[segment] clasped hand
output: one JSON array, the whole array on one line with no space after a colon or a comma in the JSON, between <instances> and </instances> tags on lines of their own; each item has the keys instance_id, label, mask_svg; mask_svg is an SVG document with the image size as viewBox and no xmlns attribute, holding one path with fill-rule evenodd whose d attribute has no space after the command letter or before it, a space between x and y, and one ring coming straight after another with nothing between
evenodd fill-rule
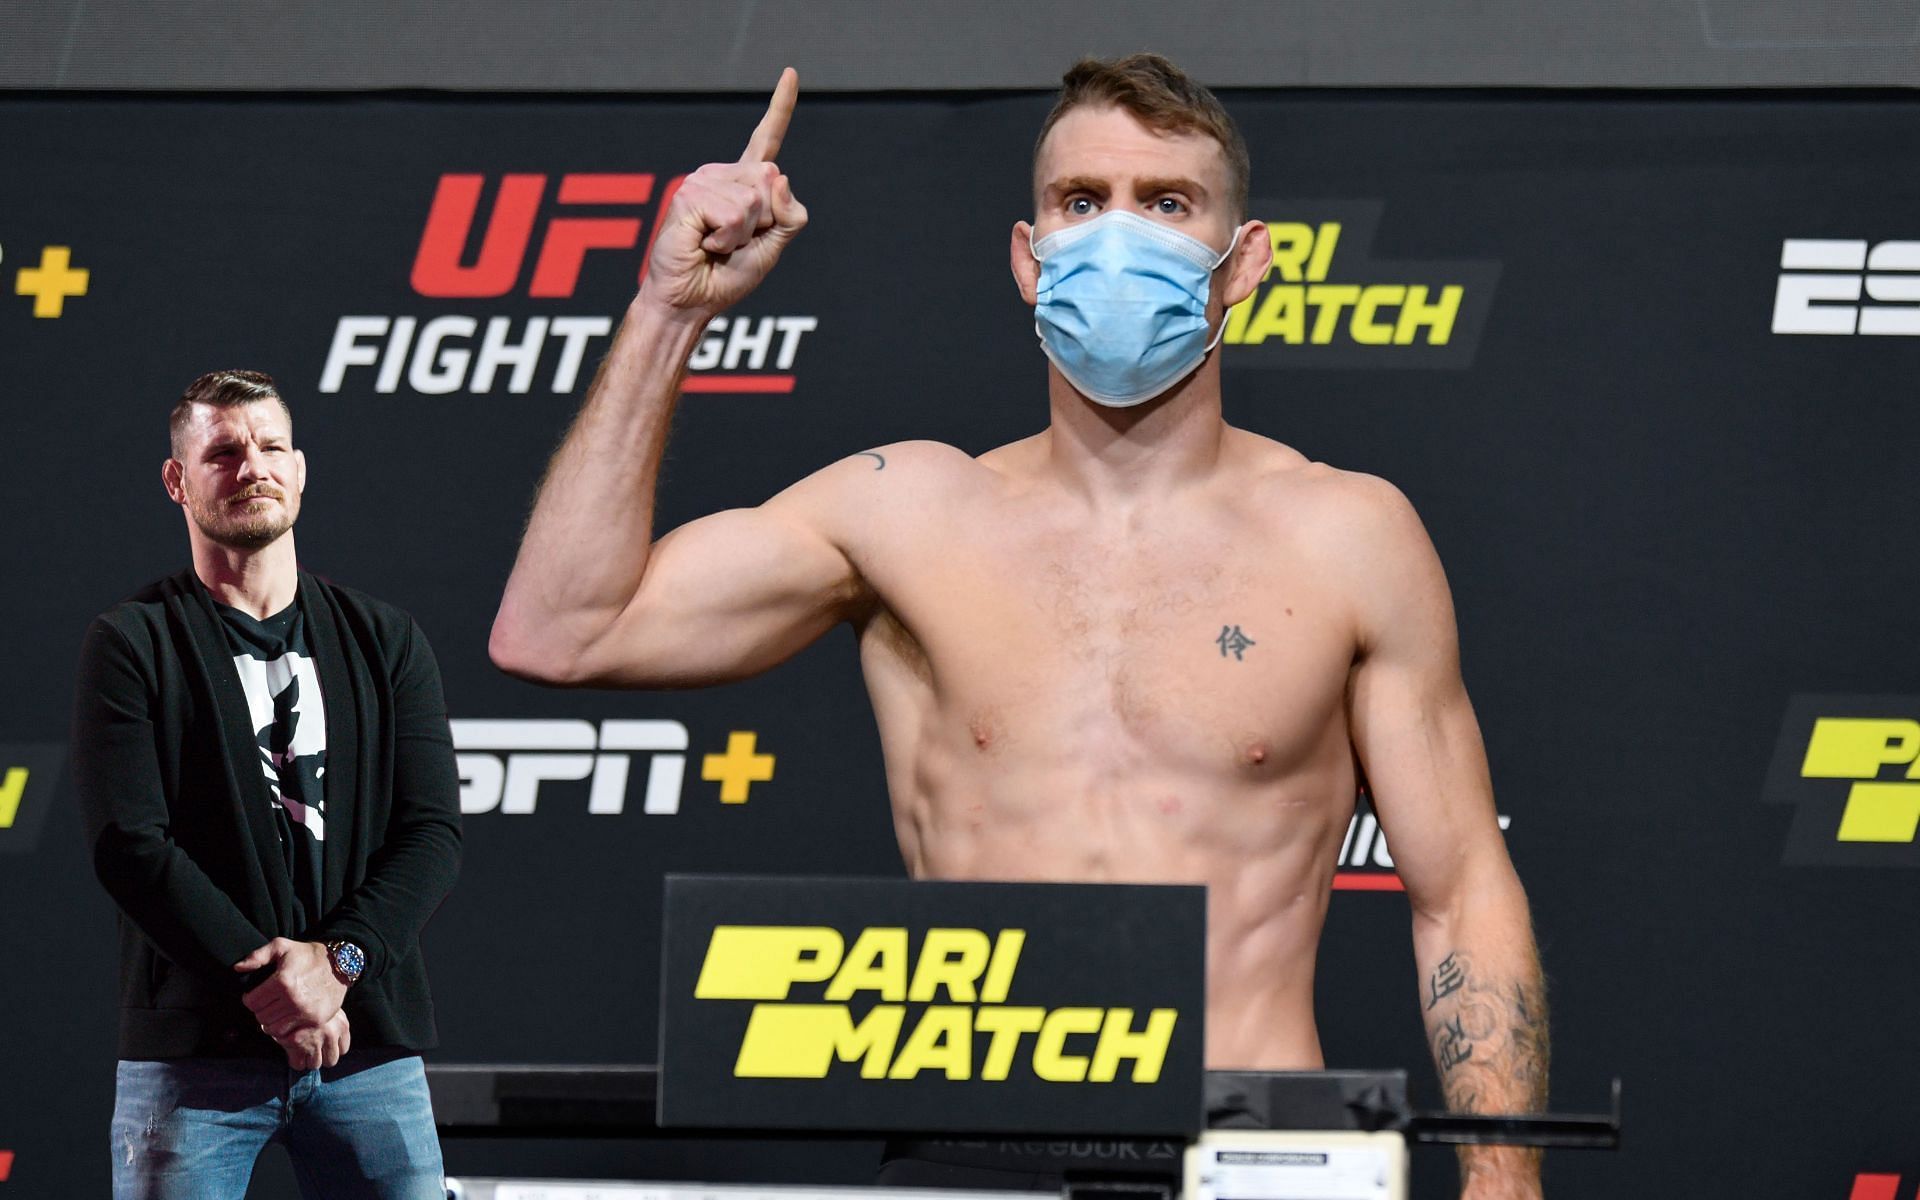
<instances>
[{"instance_id":1,"label":"clasped hand","mask_svg":"<svg viewBox=\"0 0 1920 1200\"><path fill-rule=\"evenodd\" d=\"M350 1025L341 1005L348 987L335 974L325 945L276 937L234 965L235 972L246 973L273 966L272 976L244 994L243 1000L263 1031L285 1050L291 1066L299 1071L334 1066L350 1047Z\"/></svg>"}]
</instances>

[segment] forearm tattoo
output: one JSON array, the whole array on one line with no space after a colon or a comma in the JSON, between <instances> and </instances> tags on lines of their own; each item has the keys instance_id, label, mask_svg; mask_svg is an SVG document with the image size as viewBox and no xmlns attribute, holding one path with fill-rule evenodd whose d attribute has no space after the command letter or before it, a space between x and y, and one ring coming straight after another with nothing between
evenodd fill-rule
<instances>
[{"instance_id":1,"label":"forearm tattoo","mask_svg":"<svg viewBox=\"0 0 1920 1200\"><path fill-rule=\"evenodd\" d=\"M1425 1015L1428 1038L1450 1109L1468 1112L1540 1112L1546 1108L1550 1048L1545 987L1536 969L1521 978L1495 978L1480 972L1468 956L1456 950L1439 963L1427 981Z\"/></svg>"}]
</instances>

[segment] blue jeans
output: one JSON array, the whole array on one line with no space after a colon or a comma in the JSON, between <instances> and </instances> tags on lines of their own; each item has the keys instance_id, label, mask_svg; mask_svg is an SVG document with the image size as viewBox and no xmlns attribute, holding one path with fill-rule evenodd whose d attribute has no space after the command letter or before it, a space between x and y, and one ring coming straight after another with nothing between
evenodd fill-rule
<instances>
[{"instance_id":1,"label":"blue jeans","mask_svg":"<svg viewBox=\"0 0 1920 1200\"><path fill-rule=\"evenodd\" d=\"M276 1139L286 1145L302 1195L309 1200L337 1197L379 1197L385 1200L444 1200L443 1166L421 1058L377 1053L349 1056L336 1068L300 1072L273 1060L200 1058L119 1062L112 1132L113 1193L116 1200L243 1200L257 1157Z\"/></svg>"}]
</instances>

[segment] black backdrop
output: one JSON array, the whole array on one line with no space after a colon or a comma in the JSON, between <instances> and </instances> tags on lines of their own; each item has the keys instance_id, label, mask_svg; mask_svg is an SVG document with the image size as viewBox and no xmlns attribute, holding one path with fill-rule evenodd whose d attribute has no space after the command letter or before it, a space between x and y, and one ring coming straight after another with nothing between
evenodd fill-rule
<instances>
[{"instance_id":1,"label":"black backdrop","mask_svg":"<svg viewBox=\"0 0 1920 1200\"><path fill-rule=\"evenodd\" d=\"M1425 516L1456 590L1467 673L1555 994L1555 1105L1596 1110L1613 1074L1627 1080L1628 1143L1618 1156L1557 1152L1548 1173L1557 1198L1675 1195L1846 1197L1860 1173L1903 1174L1902 1198L1918 1185L1915 885L1910 847L1839 845L1819 864L1788 853L1796 802L1836 804L1846 781L1766 781L1776 750L1796 764L1819 712L1916 718L1913 407L1920 338L1772 332L1785 240L1920 240L1920 110L1904 98L1329 95L1229 94L1254 153L1256 215L1275 223L1378 214L1371 245L1347 226L1326 281L1464 287L1451 347L1355 345L1343 323L1330 350L1276 340L1227 348L1228 419L1337 465L1392 478ZM533 812L470 814L463 879L426 934L447 1061L632 1062L655 1058L658 895L665 870L897 875L876 738L844 630L759 681L687 695L547 692L503 678L485 660L485 637L533 486L607 340L593 339L569 394L552 390L562 341L551 333L523 393L502 367L488 388L434 393L361 364L320 390L343 317L473 318L475 349L492 319L517 343L535 319L618 319L669 180L742 144L760 109L752 100L25 99L0 102L0 424L5 440L0 751L30 771L0 853L0 1148L13 1156L0 1195L98 1194L105 1186L114 998L111 917L47 758L64 738L78 636L91 614L186 559L180 519L159 488L166 411L186 381L213 366L257 366L282 381L312 473L298 539L305 566L405 605L434 639L456 719L665 720L688 731L678 812L642 811L649 754L637 751L622 812L588 813L588 782L543 783ZM734 313L768 334L759 364L746 344L682 405L664 479L661 526L764 496L835 457L898 438L939 438L980 453L1044 422L1044 365L1004 265L1009 224L1026 215L1028 152L1046 97L804 98L783 159L814 222L768 283ZM1323 1028L1332 1065L1407 1065L1431 1104L1403 897L1359 890L1334 897L1320 969ZM481 223L508 174L544 175L532 244L505 295L445 297L414 290L415 258L442 175L482 176ZM815 1145L751 1152L633 1143L450 1146L452 1172L859 1178L859 1154ZM571 295L528 294L549 221L613 219L591 236L637 246L589 251ZM778 763L744 804L722 804L700 767L739 730ZM56 317L36 318L16 274L59 245L90 278ZM562 183L562 176L654 175L648 202L561 204L638 184ZM1447 1154L1419 1154L1422 1194L1445 1194ZM1868 296L1899 297L1891 276L1867 281Z\"/></svg>"}]
</instances>

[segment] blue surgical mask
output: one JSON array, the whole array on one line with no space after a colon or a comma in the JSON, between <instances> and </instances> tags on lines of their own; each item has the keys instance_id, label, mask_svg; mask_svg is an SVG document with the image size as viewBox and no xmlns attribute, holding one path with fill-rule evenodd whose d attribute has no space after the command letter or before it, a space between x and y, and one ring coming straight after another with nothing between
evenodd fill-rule
<instances>
[{"instance_id":1,"label":"blue surgical mask","mask_svg":"<svg viewBox=\"0 0 1920 1200\"><path fill-rule=\"evenodd\" d=\"M1077 389L1098 404L1119 408L1139 405L1165 392L1197 368L1219 340L1220 332L1209 338L1206 312L1212 272L1231 252L1245 226L1237 228L1227 251L1217 254L1204 243L1153 220L1122 210L1060 229L1029 245L1041 268L1036 295L1035 328L1047 357Z\"/></svg>"}]
</instances>

